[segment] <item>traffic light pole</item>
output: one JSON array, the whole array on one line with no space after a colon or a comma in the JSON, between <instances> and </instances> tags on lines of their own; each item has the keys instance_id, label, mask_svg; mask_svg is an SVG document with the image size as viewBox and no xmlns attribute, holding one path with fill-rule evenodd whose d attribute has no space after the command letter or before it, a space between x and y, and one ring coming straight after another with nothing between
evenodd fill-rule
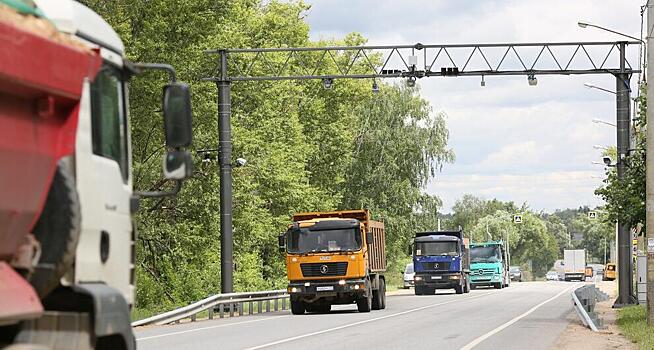
<instances>
[{"instance_id":1,"label":"traffic light pole","mask_svg":"<svg viewBox=\"0 0 654 350\"><path fill-rule=\"evenodd\" d=\"M615 74L616 80L616 95L617 157L617 176L619 182L624 180L627 154L629 150L630 112L631 99L630 98L630 76L626 71L626 59L625 55L626 43L619 43L620 61L620 72ZM633 293L633 283L632 240L629 225L624 222L624 218L618 218L618 296L613 306L620 307L636 303Z\"/></svg>"}]
</instances>

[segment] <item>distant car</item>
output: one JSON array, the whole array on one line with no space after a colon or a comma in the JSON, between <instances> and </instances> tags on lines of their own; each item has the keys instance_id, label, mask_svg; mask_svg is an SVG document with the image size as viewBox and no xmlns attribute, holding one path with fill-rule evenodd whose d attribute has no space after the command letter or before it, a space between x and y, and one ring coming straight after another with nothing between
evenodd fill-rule
<instances>
[{"instance_id":1,"label":"distant car","mask_svg":"<svg viewBox=\"0 0 654 350\"><path fill-rule=\"evenodd\" d=\"M405 289L409 289L409 288L414 286L414 277L415 273L414 270L413 263L410 263L406 265L405 270L403 274L403 282L404 280L403 286Z\"/></svg>"},{"instance_id":2,"label":"distant car","mask_svg":"<svg viewBox=\"0 0 654 350\"><path fill-rule=\"evenodd\" d=\"M510 278L513 281L517 281L522 282L522 272L519 266L510 266L509 270Z\"/></svg>"},{"instance_id":3,"label":"distant car","mask_svg":"<svg viewBox=\"0 0 654 350\"><path fill-rule=\"evenodd\" d=\"M559 279L559 274L555 271L550 271L546 273L546 280L551 281L558 281Z\"/></svg>"}]
</instances>

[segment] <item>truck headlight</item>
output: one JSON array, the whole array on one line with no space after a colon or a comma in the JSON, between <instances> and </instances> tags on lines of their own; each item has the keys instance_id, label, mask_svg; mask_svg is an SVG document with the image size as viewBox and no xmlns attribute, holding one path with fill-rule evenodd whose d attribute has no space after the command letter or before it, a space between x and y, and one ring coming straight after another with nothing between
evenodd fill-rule
<instances>
[{"instance_id":1,"label":"truck headlight","mask_svg":"<svg viewBox=\"0 0 654 350\"><path fill-rule=\"evenodd\" d=\"M450 279L456 280L460 279L460 276L458 275L453 275L449 277L451 278Z\"/></svg>"},{"instance_id":2,"label":"truck headlight","mask_svg":"<svg viewBox=\"0 0 654 350\"><path fill-rule=\"evenodd\" d=\"M338 284L341 285L345 285L346 283L346 281L342 279L343 280L339 280Z\"/></svg>"},{"instance_id":3,"label":"truck headlight","mask_svg":"<svg viewBox=\"0 0 654 350\"><path fill-rule=\"evenodd\" d=\"M419 281L422 280L422 277L418 276L415 276L414 279L415 281Z\"/></svg>"},{"instance_id":4,"label":"truck headlight","mask_svg":"<svg viewBox=\"0 0 654 350\"><path fill-rule=\"evenodd\" d=\"M294 293L298 292L298 288L294 287L288 287L287 290L289 293Z\"/></svg>"}]
</instances>

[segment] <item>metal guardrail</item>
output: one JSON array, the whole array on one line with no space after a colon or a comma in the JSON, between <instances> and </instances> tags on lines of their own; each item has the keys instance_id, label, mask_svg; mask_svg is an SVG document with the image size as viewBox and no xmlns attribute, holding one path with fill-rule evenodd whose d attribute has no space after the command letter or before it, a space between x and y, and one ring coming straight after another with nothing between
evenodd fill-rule
<instances>
[{"instance_id":1,"label":"metal guardrail","mask_svg":"<svg viewBox=\"0 0 654 350\"><path fill-rule=\"evenodd\" d=\"M609 299L608 295L600 290L593 284L589 284L582 287L578 288L571 293L574 308L582 322L585 326L596 332L603 328L602 321L594 311L597 302L605 301Z\"/></svg>"},{"instance_id":2,"label":"metal guardrail","mask_svg":"<svg viewBox=\"0 0 654 350\"><path fill-rule=\"evenodd\" d=\"M218 312L220 318L223 318L228 313L231 318L237 314L242 317L245 313L244 306L248 305L248 314L254 314L256 302L256 313L271 312L271 302L273 302L273 311L280 311L279 302L281 299L281 310L287 309L289 296L286 290L274 290L272 291L265 291L242 293L237 293L217 294L183 307L144 319L132 322L132 327L148 325L161 325L168 324L189 318L192 322L196 320L197 314L207 310L209 320L214 318L214 312Z\"/></svg>"}]
</instances>

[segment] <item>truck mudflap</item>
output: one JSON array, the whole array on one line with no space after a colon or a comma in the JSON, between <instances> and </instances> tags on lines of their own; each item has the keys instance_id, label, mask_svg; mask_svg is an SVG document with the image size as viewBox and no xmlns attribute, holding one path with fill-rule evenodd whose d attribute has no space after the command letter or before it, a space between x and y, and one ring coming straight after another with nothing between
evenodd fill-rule
<instances>
[{"instance_id":1,"label":"truck mudflap","mask_svg":"<svg viewBox=\"0 0 654 350\"><path fill-rule=\"evenodd\" d=\"M0 326L5 325L12 324L22 320L31 319L38 317L43 313L43 308L37 295L31 285L10 266L5 262L0 261Z\"/></svg>"},{"instance_id":2,"label":"truck mudflap","mask_svg":"<svg viewBox=\"0 0 654 350\"><path fill-rule=\"evenodd\" d=\"M291 295L291 297L304 297L305 299L308 297L315 296L315 299L328 296L335 296L340 293L355 294L359 294L364 295L367 289L367 285L369 282L365 279L350 279L348 280L324 281L313 281L291 282L289 284L287 290Z\"/></svg>"}]
</instances>

